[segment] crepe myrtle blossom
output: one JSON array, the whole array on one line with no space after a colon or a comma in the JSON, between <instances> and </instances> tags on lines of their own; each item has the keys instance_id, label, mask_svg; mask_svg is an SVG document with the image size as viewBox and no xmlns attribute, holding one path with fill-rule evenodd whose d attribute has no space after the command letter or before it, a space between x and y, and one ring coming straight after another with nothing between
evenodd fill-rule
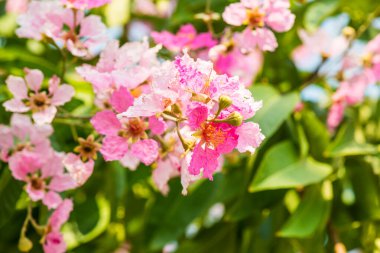
<instances>
[{"instance_id":1,"label":"crepe myrtle blossom","mask_svg":"<svg viewBox=\"0 0 380 253\"><path fill-rule=\"evenodd\" d=\"M164 64L152 77L151 93L140 95L126 111L117 116L121 119L135 117L147 117L159 115L166 120L175 122L178 135L186 155L189 155L188 171L192 175L199 175L203 170L203 176L212 179L212 175L220 165L219 158L236 148L241 152L254 152L264 138L257 124L250 122L244 122L244 120L251 118L261 106L261 102L255 102L250 91L246 89L237 77L229 77L225 75L217 75L213 68L212 62L201 60L194 60L185 52L182 57L177 56L174 62ZM182 129L186 129L188 139L183 136Z\"/></svg>"},{"instance_id":2,"label":"crepe myrtle blossom","mask_svg":"<svg viewBox=\"0 0 380 253\"><path fill-rule=\"evenodd\" d=\"M7 111L19 113L23 113L31 111L34 122L39 125L51 123L55 116L57 111L57 106L61 106L72 99L75 93L74 87L66 84L60 84L60 80L57 76L53 76L49 81L48 89L46 90L42 88L42 83L44 78L43 73L39 70L24 69L25 74L26 74L24 78L11 75L7 78L6 83L9 90L13 95L13 99L6 101L3 105Z\"/></svg>"},{"instance_id":3,"label":"crepe myrtle blossom","mask_svg":"<svg viewBox=\"0 0 380 253\"><path fill-rule=\"evenodd\" d=\"M64 171L64 166L62 162L64 155L53 151L47 154L38 154L24 150L12 156L9 160L9 167L14 178L21 181L23 181L27 184L25 188L31 200L36 201L42 200L43 204L50 208L55 208L63 201L59 193L76 187L76 183L70 175Z\"/></svg>"},{"instance_id":4,"label":"crepe myrtle blossom","mask_svg":"<svg viewBox=\"0 0 380 253\"><path fill-rule=\"evenodd\" d=\"M83 11L68 9L64 8L58 1L32 1L29 5L27 12L19 16L18 23L20 27L16 30L16 34L22 38L29 38L39 40L46 40L58 46L62 46L66 48L74 55L80 57L91 57L90 53L91 49L107 41L106 27L102 22L99 16L93 15L85 16Z\"/></svg>"},{"instance_id":5,"label":"crepe myrtle blossom","mask_svg":"<svg viewBox=\"0 0 380 253\"><path fill-rule=\"evenodd\" d=\"M106 161L119 160L123 163L124 157L127 156L125 160L126 163L130 162L128 158L133 157L133 156L146 165L152 164L156 159L158 155L158 151L159 147L157 142L149 137L147 133L148 127L147 118L136 117L122 118L120 119L116 117L116 114L126 111L133 102L134 98L125 87L121 87L113 93L110 100L113 110L106 110L98 112L91 120L91 122L98 133L105 135L105 137L102 142L101 152Z\"/></svg>"},{"instance_id":6,"label":"crepe myrtle blossom","mask_svg":"<svg viewBox=\"0 0 380 253\"><path fill-rule=\"evenodd\" d=\"M241 0L240 2L231 4L227 6L222 16L225 22L234 26L247 26L241 35L247 49L251 49L257 47L263 51L274 51L278 46L273 30L277 32L284 32L290 30L294 23L295 17L289 10L290 4L288 0Z\"/></svg>"},{"instance_id":7,"label":"crepe myrtle blossom","mask_svg":"<svg viewBox=\"0 0 380 253\"><path fill-rule=\"evenodd\" d=\"M330 58L336 57L340 55L348 48L349 44L349 40L348 29L345 30L346 34L343 32L338 35L333 35L324 29L320 27L318 30L311 34L304 30L299 30L298 33L301 40L302 44L294 49L292 53L292 58L298 68L302 70L307 70L314 71L318 65Z\"/></svg>"},{"instance_id":8,"label":"crepe myrtle blossom","mask_svg":"<svg viewBox=\"0 0 380 253\"><path fill-rule=\"evenodd\" d=\"M110 41L105 49L101 54L99 61L95 67L86 64L76 68L77 72L87 81L93 85L94 90L96 94L107 98L107 93L110 94L116 89L122 87L126 87L129 89L133 89L147 81L151 75L154 68L160 64L157 58L157 53L161 47L160 45L149 49L149 42L145 39L141 42L133 42L127 43L120 47L118 41Z\"/></svg>"},{"instance_id":9,"label":"crepe myrtle blossom","mask_svg":"<svg viewBox=\"0 0 380 253\"><path fill-rule=\"evenodd\" d=\"M176 53L180 52L184 49L192 50L207 49L216 45L217 41L213 39L211 32L206 32L197 34L196 30L192 24L187 24L181 26L177 34L173 34L167 31L157 32L152 32L151 35L153 39L157 44L161 44L168 49Z\"/></svg>"},{"instance_id":10,"label":"crepe myrtle blossom","mask_svg":"<svg viewBox=\"0 0 380 253\"><path fill-rule=\"evenodd\" d=\"M374 82L372 74L368 72L364 71L363 72L353 76L347 80L343 80L337 90L332 97L332 104L328 113L327 122L328 127L331 133L338 127L342 121L344 116L344 112L347 107L359 104L363 101L367 87Z\"/></svg>"},{"instance_id":11,"label":"crepe myrtle blossom","mask_svg":"<svg viewBox=\"0 0 380 253\"><path fill-rule=\"evenodd\" d=\"M380 81L380 35L377 35L376 37L369 42L365 48L365 54L363 57L363 62L364 68L365 68L371 72L375 79L375 81Z\"/></svg>"},{"instance_id":12,"label":"crepe myrtle blossom","mask_svg":"<svg viewBox=\"0 0 380 253\"><path fill-rule=\"evenodd\" d=\"M226 74L231 77L234 76L238 76L240 81L247 87L251 85L258 72L259 72L263 64L263 55L261 51L257 49L253 49L248 51L243 47L239 44L239 40L233 38L240 35L236 32L235 36L231 36L231 38L226 37L222 39L221 43L215 46L210 49L208 55L210 60L214 62L215 71L219 74Z\"/></svg>"},{"instance_id":13,"label":"crepe myrtle blossom","mask_svg":"<svg viewBox=\"0 0 380 253\"><path fill-rule=\"evenodd\" d=\"M41 153L45 154L50 152L51 148L50 143L48 138L53 132L53 128L49 125L37 125L33 124L31 120L28 116L15 113L11 115L10 126L0 125L0 160L7 162L10 157L20 151L26 150L37 153Z\"/></svg>"},{"instance_id":14,"label":"crepe myrtle blossom","mask_svg":"<svg viewBox=\"0 0 380 253\"><path fill-rule=\"evenodd\" d=\"M62 3L68 7L72 8L81 9L81 10L85 9L89 9L96 8L111 2L113 0L61 0Z\"/></svg>"},{"instance_id":15,"label":"crepe myrtle blossom","mask_svg":"<svg viewBox=\"0 0 380 253\"><path fill-rule=\"evenodd\" d=\"M47 232L44 238L43 249L45 253L62 253L66 252L66 244L63 239L63 237L60 231L63 224L66 223L73 209L73 201L70 199L64 199L60 204L54 211L50 217L49 217L46 229Z\"/></svg>"}]
</instances>

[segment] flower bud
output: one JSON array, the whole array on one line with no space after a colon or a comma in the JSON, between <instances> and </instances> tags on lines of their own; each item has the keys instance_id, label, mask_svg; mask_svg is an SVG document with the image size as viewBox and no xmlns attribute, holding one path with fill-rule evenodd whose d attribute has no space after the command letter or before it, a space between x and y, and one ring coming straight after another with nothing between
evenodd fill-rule
<instances>
[{"instance_id":1,"label":"flower bud","mask_svg":"<svg viewBox=\"0 0 380 253\"><path fill-rule=\"evenodd\" d=\"M195 142L187 139L184 139L182 143L183 145L183 147L185 151L192 150L194 148L195 144Z\"/></svg>"},{"instance_id":2,"label":"flower bud","mask_svg":"<svg viewBox=\"0 0 380 253\"><path fill-rule=\"evenodd\" d=\"M22 252L28 252L32 249L33 245L32 241L26 237L24 236L22 236L19 241L18 245L18 249Z\"/></svg>"},{"instance_id":3,"label":"flower bud","mask_svg":"<svg viewBox=\"0 0 380 253\"><path fill-rule=\"evenodd\" d=\"M356 33L355 29L349 26L345 27L342 31L342 33L347 39L351 39L355 37Z\"/></svg>"},{"instance_id":4,"label":"flower bud","mask_svg":"<svg viewBox=\"0 0 380 253\"><path fill-rule=\"evenodd\" d=\"M235 111L230 114L229 114L227 118L223 119L215 119L214 121L216 122L227 123L233 126L239 126L241 125L243 121L243 117L242 116L239 112Z\"/></svg>"},{"instance_id":5,"label":"flower bud","mask_svg":"<svg viewBox=\"0 0 380 253\"><path fill-rule=\"evenodd\" d=\"M225 95L221 95L219 98L219 109L220 111L227 108L232 104L232 100L229 96Z\"/></svg>"}]
</instances>

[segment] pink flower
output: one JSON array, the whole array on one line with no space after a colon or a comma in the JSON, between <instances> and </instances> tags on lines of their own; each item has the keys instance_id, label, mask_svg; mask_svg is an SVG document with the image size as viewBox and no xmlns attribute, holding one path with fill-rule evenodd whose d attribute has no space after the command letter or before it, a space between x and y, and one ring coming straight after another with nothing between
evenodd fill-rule
<instances>
[{"instance_id":1,"label":"pink flower","mask_svg":"<svg viewBox=\"0 0 380 253\"><path fill-rule=\"evenodd\" d=\"M94 161L92 160L88 160L87 162L83 162L80 157L74 154L70 153L63 159L63 163L70 176L72 177L77 184L77 186L80 186L84 184L92 174L93 173L94 165Z\"/></svg>"},{"instance_id":2,"label":"pink flower","mask_svg":"<svg viewBox=\"0 0 380 253\"><path fill-rule=\"evenodd\" d=\"M38 40L42 40L48 38L48 41L53 39L53 43L65 47L74 55L80 57L89 57L91 49L92 49L108 40L106 33L106 27L101 21L99 16L92 15L85 17L83 11L75 11L65 8L55 1L33 1L29 6L27 12L19 17L18 22L20 27L16 32L19 37L26 38L30 38ZM64 29L68 27L68 31Z\"/></svg>"},{"instance_id":3,"label":"pink flower","mask_svg":"<svg viewBox=\"0 0 380 253\"><path fill-rule=\"evenodd\" d=\"M340 124L343 119L345 109L349 106L355 105L360 103L364 100L365 92L366 88L373 82L373 77L371 73L364 71L363 72L353 76L353 77L340 83L340 85L337 90L332 97L332 105L328 113L327 122L330 131L333 132Z\"/></svg>"},{"instance_id":4,"label":"pink flower","mask_svg":"<svg viewBox=\"0 0 380 253\"><path fill-rule=\"evenodd\" d=\"M99 112L93 117L91 121L96 131L105 136L102 147L100 151L107 161L114 160L122 160L124 156L131 155L135 157L140 161L147 165L153 163L156 159L158 155L158 145L156 141L149 139L146 132L148 124L141 118L136 117L128 118L117 118L115 113L110 110L106 110ZM133 102L133 98L125 88L121 88L112 95L115 99L113 104L120 108L128 109L129 105ZM119 95L123 91L124 96Z\"/></svg>"},{"instance_id":5,"label":"pink flower","mask_svg":"<svg viewBox=\"0 0 380 253\"><path fill-rule=\"evenodd\" d=\"M327 120L327 124L330 131L331 132L333 132L340 124L343 119L344 113L346 106L344 102L341 101L333 103L328 113Z\"/></svg>"},{"instance_id":6,"label":"pink flower","mask_svg":"<svg viewBox=\"0 0 380 253\"><path fill-rule=\"evenodd\" d=\"M321 28L312 34L308 34L305 30L299 30L299 36L303 44L294 49L292 53L292 57L295 63L298 68L303 69L308 66L313 62L316 67L324 59L337 56L343 53L347 49L349 42L347 38L342 35L336 36L331 36L328 32Z\"/></svg>"},{"instance_id":7,"label":"pink flower","mask_svg":"<svg viewBox=\"0 0 380 253\"><path fill-rule=\"evenodd\" d=\"M106 48L101 54L100 59L96 66L84 65L75 69L88 82L92 83L94 89L97 94L103 94L106 92L112 92L122 86L131 89L135 88L146 81L151 76L153 68L159 65L156 55L161 46L150 48L148 43L146 40L142 42L134 42L128 43L119 48L119 44L118 41L111 41Z\"/></svg>"},{"instance_id":8,"label":"pink flower","mask_svg":"<svg viewBox=\"0 0 380 253\"><path fill-rule=\"evenodd\" d=\"M242 34L242 38L246 43L246 48L251 50L257 47L261 50L266 51L274 51L277 46L277 41L271 29L278 32L284 32L290 30L294 23L295 16L289 10L290 5L288 0L241 0L241 2L228 5L223 14L223 18L229 25L237 26L246 25L247 27Z\"/></svg>"},{"instance_id":9,"label":"pink flower","mask_svg":"<svg viewBox=\"0 0 380 253\"><path fill-rule=\"evenodd\" d=\"M366 68L370 69L374 76L377 82L378 81L380 80L380 35L378 35L368 43L365 49L364 63Z\"/></svg>"},{"instance_id":10,"label":"pink flower","mask_svg":"<svg viewBox=\"0 0 380 253\"><path fill-rule=\"evenodd\" d=\"M215 63L215 69L218 74L226 74L230 77L234 76L238 76L240 81L247 87L251 86L255 77L260 70L263 63L263 56L260 50L255 49L250 51L246 51L244 45L238 44L242 41L235 39L232 43L227 41L225 44L221 44L214 47L210 49L209 54L210 59ZM235 38L239 38L240 34L237 34Z\"/></svg>"},{"instance_id":11,"label":"pink flower","mask_svg":"<svg viewBox=\"0 0 380 253\"><path fill-rule=\"evenodd\" d=\"M61 235L60 230L63 224L66 223L73 208L73 203L71 199L64 199L61 203L54 212L53 212L48 221L49 233L46 235L45 240L43 247L45 253L62 253L66 252L66 243L64 242L62 234Z\"/></svg>"},{"instance_id":12,"label":"pink flower","mask_svg":"<svg viewBox=\"0 0 380 253\"><path fill-rule=\"evenodd\" d=\"M71 29L67 32L62 32L59 40L65 44L67 49L74 55L80 57L91 57L91 49L95 48L100 45L107 42L108 38L106 32L106 26L102 22L100 16L92 15L85 17L83 12L78 12L75 19L74 16L73 18L74 12L65 24ZM76 29L79 29L79 33L76 35ZM74 19L77 23L73 23Z\"/></svg>"},{"instance_id":13,"label":"pink flower","mask_svg":"<svg viewBox=\"0 0 380 253\"><path fill-rule=\"evenodd\" d=\"M89 9L96 8L111 2L113 0L61 0L62 3L71 8L81 9Z\"/></svg>"},{"instance_id":14,"label":"pink flower","mask_svg":"<svg viewBox=\"0 0 380 253\"><path fill-rule=\"evenodd\" d=\"M43 153L47 154L51 152L51 148L50 143L48 137L52 134L53 130L50 125L34 125L28 116L19 114L13 114L10 123L10 127L0 125L0 160L7 161L9 157L23 150L26 150L37 153Z\"/></svg>"},{"instance_id":15,"label":"pink flower","mask_svg":"<svg viewBox=\"0 0 380 253\"><path fill-rule=\"evenodd\" d=\"M214 173L220 166L220 159L222 155L231 152L235 147L243 152L248 151L253 152L260 144L264 138L256 124L252 123L242 124L243 120L252 117L261 106L261 102L255 102L250 91L245 88L243 84L239 82L238 78L225 75L216 75L211 62L200 60L195 61L185 53L182 57L177 57L172 64L165 64L152 75L152 90L135 100L133 105L129 107L127 111L118 115L120 119L131 117L161 116L165 120L173 120L180 119L180 123L177 123L177 133L187 155L186 162L180 160L179 164L186 164L189 174L182 173L184 185L187 185L189 175L198 176L203 172L203 176L212 179ZM161 190L167 192L166 183L169 178L176 173L169 169L161 167L158 171L162 171L163 175L155 175L155 179ZM166 158L162 158L158 160L159 165L172 163Z\"/></svg>"},{"instance_id":16,"label":"pink flower","mask_svg":"<svg viewBox=\"0 0 380 253\"><path fill-rule=\"evenodd\" d=\"M171 33L166 31L160 32L152 32L152 37L156 43L161 44L170 50L175 52L179 52L186 48L192 50L196 50L204 48L209 48L217 44L217 41L212 38L212 34L208 32L198 34L194 27L190 24L185 24L187 25L182 25L178 32L175 35Z\"/></svg>"},{"instance_id":17,"label":"pink flower","mask_svg":"<svg viewBox=\"0 0 380 253\"><path fill-rule=\"evenodd\" d=\"M10 75L6 81L8 89L13 94L14 98L5 102L3 105L7 111L23 113L31 110L34 121L39 125L51 123L54 118L57 111L56 107L62 105L71 100L75 92L72 86L66 84L60 85L60 79L54 75L49 81L49 88L47 92L42 90L43 75L42 71L25 69L26 76L23 78Z\"/></svg>"},{"instance_id":18,"label":"pink flower","mask_svg":"<svg viewBox=\"0 0 380 253\"><path fill-rule=\"evenodd\" d=\"M16 154L9 159L9 167L15 179L26 182L26 190L30 198L34 201L42 200L45 205L50 208L55 208L63 201L58 193L64 191L75 188L76 184L69 174L65 173L62 161L62 155L54 152L50 154L38 154L26 151L23 151ZM49 157L46 159L39 158L43 156L47 156Z\"/></svg>"},{"instance_id":19,"label":"pink flower","mask_svg":"<svg viewBox=\"0 0 380 253\"><path fill-rule=\"evenodd\" d=\"M50 217L49 216L48 225L51 231L55 232L59 232L59 231L64 223L66 223L69 218L71 211L72 213L73 207L73 201L70 199L64 199L60 204L54 211Z\"/></svg>"},{"instance_id":20,"label":"pink flower","mask_svg":"<svg viewBox=\"0 0 380 253\"><path fill-rule=\"evenodd\" d=\"M29 5L27 11L23 14L19 16L17 21L20 27L16 30L16 34L22 38L29 38L38 40L42 40L46 37L54 39L54 38L58 37L62 30L65 21L65 17L72 15L71 10L63 8L58 2L54 1L32 1Z\"/></svg>"},{"instance_id":21,"label":"pink flower","mask_svg":"<svg viewBox=\"0 0 380 253\"><path fill-rule=\"evenodd\" d=\"M62 234L58 232L52 232L46 235L45 242L43 246L44 253L62 253L66 252L66 243L64 242Z\"/></svg>"}]
</instances>

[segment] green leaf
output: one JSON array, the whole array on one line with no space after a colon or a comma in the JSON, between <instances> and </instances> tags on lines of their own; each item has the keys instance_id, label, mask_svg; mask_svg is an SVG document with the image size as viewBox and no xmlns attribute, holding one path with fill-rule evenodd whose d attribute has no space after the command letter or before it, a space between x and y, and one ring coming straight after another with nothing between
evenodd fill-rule
<instances>
[{"instance_id":1,"label":"green leaf","mask_svg":"<svg viewBox=\"0 0 380 253\"><path fill-rule=\"evenodd\" d=\"M332 169L330 165L317 162L310 157L303 159L298 159L294 148L289 141L277 145L268 151L268 152L264 157L256 176L251 184L249 190L253 192L265 190L302 187L311 184L319 182L329 175L331 173Z\"/></svg>"},{"instance_id":2,"label":"green leaf","mask_svg":"<svg viewBox=\"0 0 380 253\"><path fill-rule=\"evenodd\" d=\"M351 156L362 155L366 155L375 154L379 153L378 149L374 146L363 141L360 144L357 140L357 133L354 125L350 123L341 127L334 141L328 146L324 156L333 157Z\"/></svg>"},{"instance_id":3,"label":"green leaf","mask_svg":"<svg viewBox=\"0 0 380 253\"><path fill-rule=\"evenodd\" d=\"M331 182L325 182L322 187L318 186L314 186L308 189L308 190L303 197L303 199L296 210L285 224L277 234L282 237L289 237L306 238L311 236L326 225L327 219L328 219L331 207L332 191L332 187Z\"/></svg>"},{"instance_id":4,"label":"green leaf","mask_svg":"<svg viewBox=\"0 0 380 253\"><path fill-rule=\"evenodd\" d=\"M226 253L235 252L237 242L236 237L237 228L232 224L225 223L221 223L209 229L204 230L199 233L194 239L181 242L177 251L175 252L188 253L195 253L193 252L202 253Z\"/></svg>"},{"instance_id":5,"label":"green leaf","mask_svg":"<svg viewBox=\"0 0 380 253\"><path fill-rule=\"evenodd\" d=\"M276 132L293 111L295 106L299 102L299 98L298 94L294 92L284 95L280 95L275 89L268 86L254 86L253 93L255 100L263 100L263 106L255 115L252 120L258 123L261 128L263 133L266 137L268 139Z\"/></svg>"},{"instance_id":6,"label":"green leaf","mask_svg":"<svg viewBox=\"0 0 380 253\"><path fill-rule=\"evenodd\" d=\"M305 14L304 20L304 24L307 29L310 30L316 30L325 18L326 18L334 12L338 6L338 1L336 0L324 0L326 1L321 1L315 2L308 8Z\"/></svg>"},{"instance_id":7,"label":"green leaf","mask_svg":"<svg viewBox=\"0 0 380 253\"><path fill-rule=\"evenodd\" d=\"M22 190L22 184L20 181L16 181L11 175L9 169L3 169L3 173L1 174L0 183L0 227L4 225L8 221L9 221L11 217L15 210L16 204L21 194Z\"/></svg>"},{"instance_id":8,"label":"green leaf","mask_svg":"<svg viewBox=\"0 0 380 253\"><path fill-rule=\"evenodd\" d=\"M361 159L352 159L352 158L346 161L347 171L346 169L348 175L351 180L352 185L355 196L355 202L353 205L352 210L355 218L360 220L364 220L373 219L380 220L380 195L379 197L380 189L379 180L377 180L376 174L374 174L373 169L369 164Z\"/></svg>"},{"instance_id":9,"label":"green leaf","mask_svg":"<svg viewBox=\"0 0 380 253\"><path fill-rule=\"evenodd\" d=\"M305 133L310 144L310 151L313 156L314 157L319 160L323 160L324 159L323 155L329 143L329 134L327 128L317 117L313 111L307 110L303 110L302 113L301 121L304 128Z\"/></svg>"},{"instance_id":10,"label":"green leaf","mask_svg":"<svg viewBox=\"0 0 380 253\"><path fill-rule=\"evenodd\" d=\"M277 191L265 191L253 193L248 193L238 199L226 213L225 218L227 221L234 222L244 219L250 216L256 215L259 217L261 217L263 209L270 208L282 201L286 190L281 190Z\"/></svg>"}]
</instances>

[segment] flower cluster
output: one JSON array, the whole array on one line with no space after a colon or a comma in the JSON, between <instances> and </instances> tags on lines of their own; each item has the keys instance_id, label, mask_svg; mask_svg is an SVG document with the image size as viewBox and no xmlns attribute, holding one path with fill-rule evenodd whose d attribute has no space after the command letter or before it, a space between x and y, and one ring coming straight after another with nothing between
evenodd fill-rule
<instances>
[{"instance_id":1,"label":"flower cluster","mask_svg":"<svg viewBox=\"0 0 380 253\"><path fill-rule=\"evenodd\" d=\"M167 182L173 176L181 175L185 194L189 183L202 175L212 180L214 172L222 166L221 159L223 154L229 153L236 149L241 152L254 152L264 138L257 123L244 122L251 118L261 106L261 102L255 102L250 91L237 78L218 74L214 71L212 62L199 59L194 61L186 52L181 56L177 56L175 60L159 63L156 57L157 48L148 49L146 42L138 43L128 43L119 49L116 42L111 42L95 67L86 65L76 69L85 79L93 83L96 95L104 101L100 104L103 109L94 116L91 121L96 131L104 136L100 151L106 161L117 160L131 169L135 169L140 162L146 165L156 164L152 177L159 189L166 193L168 189ZM141 54L126 62L125 58L130 50L136 52L143 48ZM134 73L146 73L141 79L139 75L132 76L128 74L131 69L135 69ZM122 70L123 75L131 78L121 83L119 76ZM101 89L96 87L102 85Z\"/></svg>"},{"instance_id":2,"label":"flower cluster","mask_svg":"<svg viewBox=\"0 0 380 253\"><path fill-rule=\"evenodd\" d=\"M29 207L38 204L46 206L52 213L45 226L38 225L29 211L21 233L19 248L26 252L33 246L25 233L29 223L42 235L41 243L45 252L65 253L66 247L60 230L73 208L73 200L66 198L67 192L82 186L89 178L93 172L98 150L105 161L117 161L132 170L136 170L142 164L153 168L152 177L157 189L166 195L169 190L168 181L174 177L180 177L185 195L191 183L204 177L213 180L213 175L223 167L223 156L232 152L254 153L264 139L260 126L251 119L262 105L260 101L255 101L248 87L264 61L261 50L274 50L273 34L269 29L286 32L292 25L294 18L289 11L288 1L247 1L227 7L223 16L225 21L232 25L248 25L244 33L227 31L218 39L212 31L199 34L191 24L183 25L177 34L166 32L152 32L152 38L158 45L150 47L148 39L119 45L119 41L108 40L107 31L99 16L89 14L87 10L107 4L109 0L90 1L86 0L62 0L58 1L32 1L19 12L17 35L21 38L33 39L52 45L62 56L63 69L60 78L55 75L46 80L41 70L24 68L24 76L10 75L5 82L12 96L2 105L12 114L9 126L0 125L0 159L8 164L13 178L22 182L30 201ZM53 134L56 120L71 120L73 115L65 110L65 105L76 95L73 86L65 83L66 53L70 52L74 60L80 58L84 61L93 56L94 49L98 49L105 45L95 66L85 63L74 69L86 81L91 83L95 96L95 104L99 111L89 117L94 132L85 139L72 134L79 144L71 153L54 149L50 139ZM163 45L175 54L175 59L165 61L158 56ZM240 23L232 13L238 4L247 16ZM252 24L254 12L262 14L257 24ZM247 46L248 30L255 42Z\"/></svg>"},{"instance_id":3,"label":"flower cluster","mask_svg":"<svg viewBox=\"0 0 380 253\"><path fill-rule=\"evenodd\" d=\"M38 225L29 212L23 227L19 243L19 249L25 252L29 251L33 246L31 242L26 236L26 229L29 223L42 235L41 243L45 252L62 253L66 251L66 245L60 232L61 227L68 219L73 207L73 201L67 198L63 200L62 193L79 187L85 183L93 172L94 164L100 146L91 134L87 139L78 138L79 145L72 152L66 153L57 151L53 148L49 138L54 132L52 121L67 113L62 107L74 97L75 89L70 85L61 83L61 78L53 76L45 82L44 75L40 70L24 68L24 77L10 75L6 81L7 87L13 97L3 104L4 108L12 114L9 126L0 125L0 159L7 163L14 179L24 182L24 188L30 199L29 209L36 203L40 203L53 211L46 225ZM101 6L109 1L66 0L68 1L30 1L18 2L19 6L15 6L7 3L8 11L22 13L18 18L19 29L15 32L22 38L29 38L46 42L56 47L64 55L66 49L74 56L85 58L91 56L91 49L107 41L106 28L99 16L91 15L85 16L84 10Z\"/></svg>"},{"instance_id":4,"label":"flower cluster","mask_svg":"<svg viewBox=\"0 0 380 253\"><path fill-rule=\"evenodd\" d=\"M32 202L39 202L51 209L56 209L53 213L48 224L44 228L42 232L44 236L41 241L44 245L45 252L65 252L65 244L59 231L62 224L67 220L72 207L72 201L68 199L63 200L60 193L74 189L84 184L93 172L94 164L93 157L86 157L92 144L92 152L96 152L99 148L97 143L90 139L87 143L80 143L76 151L80 154L58 152L52 148L49 138L53 133L52 122L56 116L58 107L71 100L75 92L72 86L65 84L61 85L58 77L54 76L49 80L46 88L42 85L44 77L41 71L25 69L25 77L9 76L7 80L7 86L14 97L3 104L6 110L13 112L10 122L10 126L0 125L0 159L7 163L14 179L25 182L25 190ZM20 239L20 249L31 244L23 233ZM85 154L80 150L87 148Z\"/></svg>"}]
</instances>

